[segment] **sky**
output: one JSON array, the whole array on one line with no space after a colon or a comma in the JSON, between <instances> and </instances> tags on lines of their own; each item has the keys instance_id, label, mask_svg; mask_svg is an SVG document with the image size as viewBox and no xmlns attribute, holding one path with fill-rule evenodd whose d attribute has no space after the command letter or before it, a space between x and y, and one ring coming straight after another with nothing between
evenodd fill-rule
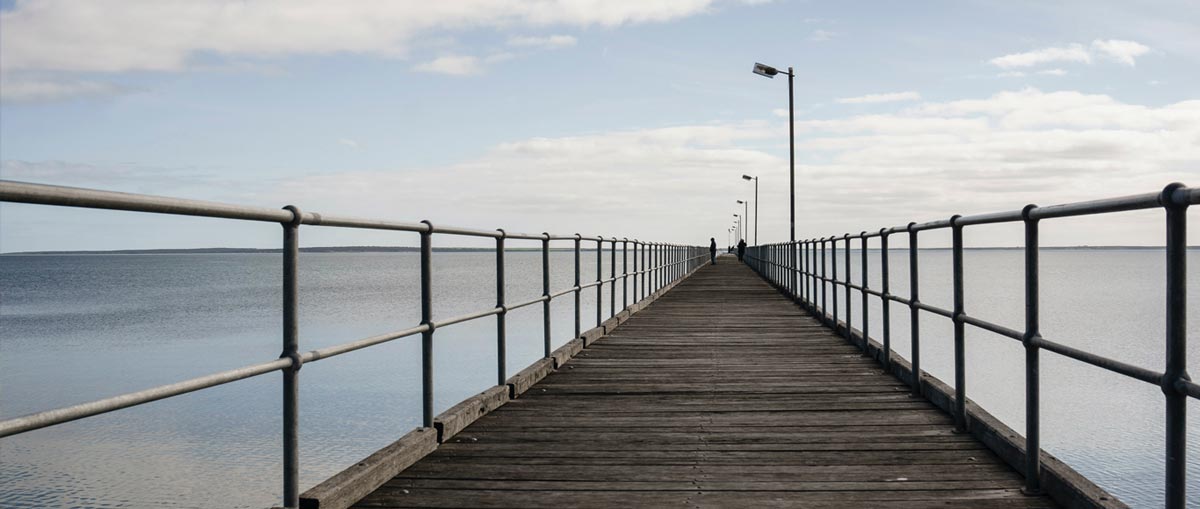
<instances>
[{"instance_id":1,"label":"sky","mask_svg":"<svg viewBox=\"0 0 1200 509\"><path fill-rule=\"evenodd\" d=\"M1158 191L1172 181L1200 185L1200 14L1192 0L1037 2L1033 1L851 2L733 0L481 0L376 2L147 0L4 0L0 2L0 178L279 208L292 203L307 211L524 232L577 233L690 244L726 243L742 200L757 200L743 174L760 176L758 243L788 239L788 94L786 77L767 79L750 72L755 62L795 70L797 237L810 238L1000 210ZM0 207L0 251L279 246L278 225L3 203ZM1044 222L1042 245L1162 245L1162 210ZM312 227L302 229L302 245L414 245L414 234ZM968 246L1020 246L1019 225L968 229ZM932 231L923 246L947 245L950 234ZM469 240L438 238L440 245L473 245Z\"/></svg>"}]
</instances>

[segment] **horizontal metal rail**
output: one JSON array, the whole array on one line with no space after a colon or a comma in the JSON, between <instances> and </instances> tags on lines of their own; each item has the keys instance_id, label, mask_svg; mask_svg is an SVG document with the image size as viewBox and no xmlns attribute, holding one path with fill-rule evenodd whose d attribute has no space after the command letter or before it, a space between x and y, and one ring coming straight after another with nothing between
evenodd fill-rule
<instances>
[{"instance_id":1,"label":"horizontal metal rail","mask_svg":"<svg viewBox=\"0 0 1200 509\"><path fill-rule=\"evenodd\" d=\"M581 302L579 296L583 289L597 287L598 296L606 284L611 289L610 310L616 316L616 285L621 281L624 308L628 310L628 286L632 276L635 302L652 295L708 262L706 247L656 243L624 238L586 237L579 235L530 234L432 224L428 221L408 222L339 216L302 211L294 206L272 209L184 199L0 180L0 202L7 202L279 223L283 228L284 275L283 280L284 351L278 359L143 390L0 421L1 438L278 371L284 374L283 436L284 508L296 508L299 502L298 411L298 372L303 364L333 357L406 337L422 336L422 425L429 428L433 423L433 337L438 328L491 316L497 319L497 383L503 385L506 379L506 315L510 311L542 302L545 358L551 357L550 301L573 293L575 305L575 338L580 337ZM420 234L421 323L414 327L306 352L298 351L298 229L303 225L400 231ZM493 238L496 242L497 277L496 281L497 305L492 308L439 320L432 318L432 240L433 234ZM506 306L504 291L504 241L509 239L541 241L543 295ZM549 256L551 241L573 241L575 285L556 292L549 291ZM596 242L597 280L584 284L580 283L580 255L582 241ZM612 256L609 278L601 278L600 259L607 245ZM619 243L622 249L621 274L617 273L616 250ZM628 252L631 246L634 254L633 271L629 266ZM604 303L599 297L596 303L598 320Z\"/></svg>"},{"instance_id":2,"label":"horizontal metal rail","mask_svg":"<svg viewBox=\"0 0 1200 509\"><path fill-rule=\"evenodd\" d=\"M954 322L955 396L954 413L956 429L966 428L966 401L965 325L969 325L1021 342L1025 350L1026 402L1026 438L1025 491L1039 492L1041 474L1039 352L1043 349L1099 368L1160 387L1166 399L1166 449L1165 472L1166 508L1184 508L1186 497L1186 397L1200 398L1200 385L1193 383L1187 373L1186 344L1186 208L1200 203L1200 188L1189 188L1181 184L1170 184L1159 192L1047 206L1029 205L1021 209L963 216L882 228L872 231L750 247L745 262L835 330L844 325L838 321L838 287L846 288L844 320L846 338L853 341L850 291L858 291L862 301L862 330L860 347L868 353L868 296L880 298L883 314L882 363L891 365L890 303L894 302L910 308L910 350L914 393L922 393L920 333L918 313L922 311L949 318ZM1162 208L1166 216L1166 357L1163 371L1149 369L1044 339L1039 333L1039 220L1101 214ZM1025 229L1025 328L1020 331L966 314L964 305L963 256L962 230L967 226L1022 222ZM954 309L946 309L926 304L919 299L918 277L919 263L918 237L920 232L949 228L953 235L952 258ZM908 298L889 293L888 237L901 234L908 238L910 288ZM850 251L855 240L859 243L861 265L859 283L853 283L848 273L844 280L838 278L837 248L840 243L844 247L846 271L850 271ZM882 291L868 287L869 253L867 240L880 238ZM804 282L798 286L788 280L797 277ZM832 262L826 264L826 251L832 254ZM832 291L832 312L826 288Z\"/></svg>"}]
</instances>

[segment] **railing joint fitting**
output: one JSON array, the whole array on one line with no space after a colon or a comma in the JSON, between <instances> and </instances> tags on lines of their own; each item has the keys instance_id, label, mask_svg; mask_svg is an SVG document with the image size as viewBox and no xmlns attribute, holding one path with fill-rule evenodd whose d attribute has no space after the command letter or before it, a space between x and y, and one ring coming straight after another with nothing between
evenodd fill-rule
<instances>
[{"instance_id":1,"label":"railing joint fitting","mask_svg":"<svg viewBox=\"0 0 1200 509\"><path fill-rule=\"evenodd\" d=\"M504 239L508 236L505 230L501 228L496 229L500 233L499 237L500 239Z\"/></svg>"},{"instance_id":2,"label":"railing joint fitting","mask_svg":"<svg viewBox=\"0 0 1200 509\"><path fill-rule=\"evenodd\" d=\"M432 234L434 231L434 227L430 221L428 220L423 220L419 222L427 226L427 228L425 231L419 233L424 234Z\"/></svg>"},{"instance_id":3,"label":"railing joint fitting","mask_svg":"<svg viewBox=\"0 0 1200 509\"><path fill-rule=\"evenodd\" d=\"M1028 332L1023 336L1022 343L1026 348L1040 348L1039 341L1043 339L1041 335L1035 332L1031 333Z\"/></svg>"},{"instance_id":4,"label":"railing joint fitting","mask_svg":"<svg viewBox=\"0 0 1200 509\"><path fill-rule=\"evenodd\" d=\"M1167 185L1160 194L1158 200L1159 204L1165 208L1169 208L1186 209L1189 204L1181 195L1180 199L1176 199L1175 192L1180 189L1187 188L1184 184L1178 182L1174 182Z\"/></svg>"},{"instance_id":5,"label":"railing joint fitting","mask_svg":"<svg viewBox=\"0 0 1200 509\"><path fill-rule=\"evenodd\" d=\"M429 322L422 322L421 325L427 326L427 330L424 332L433 333L437 327L436 323L432 321L427 321Z\"/></svg>"},{"instance_id":6,"label":"railing joint fitting","mask_svg":"<svg viewBox=\"0 0 1200 509\"><path fill-rule=\"evenodd\" d=\"M1022 208L1021 216L1024 222L1035 222L1038 220L1031 217L1034 210L1038 209L1038 206L1034 204L1028 204Z\"/></svg>"},{"instance_id":7,"label":"railing joint fitting","mask_svg":"<svg viewBox=\"0 0 1200 509\"><path fill-rule=\"evenodd\" d=\"M1170 373L1164 373L1160 379L1160 388L1166 396L1178 395L1187 396L1187 391L1184 382L1191 382L1190 376L1185 370L1173 375Z\"/></svg>"},{"instance_id":8,"label":"railing joint fitting","mask_svg":"<svg viewBox=\"0 0 1200 509\"><path fill-rule=\"evenodd\" d=\"M279 358L286 358L290 359L291 363L290 369L293 371L298 372L301 368L303 364L303 359L300 353L295 351L291 352L283 351Z\"/></svg>"},{"instance_id":9,"label":"railing joint fitting","mask_svg":"<svg viewBox=\"0 0 1200 509\"><path fill-rule=\"evenodd\" d=\"M301 211L297 206L292 205L288 205L283 207L284 210L289 210L293 215L292 219L288 223L283 223L285 226L298 227L302 224L303 220L303 215Z\"/></svg>"}]
</instances>

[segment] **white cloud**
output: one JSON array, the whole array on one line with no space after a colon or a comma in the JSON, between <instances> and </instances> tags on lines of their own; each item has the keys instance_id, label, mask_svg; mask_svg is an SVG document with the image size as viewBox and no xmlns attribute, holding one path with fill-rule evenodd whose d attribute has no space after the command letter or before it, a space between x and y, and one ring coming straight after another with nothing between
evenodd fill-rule
<instances>
[{"instance_id":1,"label":"white cloud","mask_svg":"<svg viewBox=\"0 0 1200 509\"><path fill-rule=\"evenodd\" d=\"M104 2L78 2L71 0L22 1L0 13L5 42L0 48L0 65L6 70L49 70L111 72L138 70L172 71L184 69L200 53L257 58L297 54L361 53L393 57L406 55L413 40L429 32L487 27L616 26L629 24L668 21L706 12L719 0L620 0L601 2L581 2L570 0L517 1L461 0L450 2L331 2L323 0L261 1L128 0L117 6Z\"/></svg>"},{"instance_id":2,"label":"white cloud","mask_svg":"<svg viewBox=\"0 0 1200 509\"><path fill-rule=\"evenodd\" d=\"M1006 71L997 74L997 77L1025 77L1027 73L1020 71Z\"/></svg>"},{"instance_id":3,"label":"white cloud","mask_svg":"<svg viewBox=\"0 0 1200 509\"><path fill-rule=\"evenodd\" d=\"M1084 46L1076 43L1065 47L1049 47L1027 52L1006 55L991 59L990 63L1003 69L1008 69L1020 67L1029 67L1052 62L1072 62L1091 63L1091 56Z\"/></svg>"},{"instance_id":4,"label":"white cloud","mask_svg":"<svg viewBox=\"0 0 1200 509\"><path fill-rule=\"evenodd\" d=\"M1054 69L1050 69L1037 71L1037 74L1041 75L1064 76L1068 74L1066 70L1056 68Z\"/></svg>"},{"instance_id":5,"label":"white cloud","mask_svg":"<svg viewBox=\"0 0 1200 509\"><path fill-rule=\"evenodd\" d=\"M546 49L555 49L573 46L578 42L575 37L567 35L551 35L546 37L528 36L514 36L509 38L507 42L508 46L523 47L532 47Z\"/></svg>"},{"instance_id":6,"label":"white cloud","mask_svg":"<svg viewBox=\"0 0 1200 509\"><path fill-rule=\"evenodd\" d=\"M89 99L110 97L130 92L130 89L115 84L92 81L54 81L39 79L22 78L12 79L5 77L0 79L0 101L8 103L34 103L58 101L77 99Z\"/></svg>"},{"instance_id":7,"label":"white cloud","mask_svg":"<svg viewBox=\"0 0 1200 509\"><path fill-rule=\"evenodd\" d=\"M893 225L898 221L935 219L953 214L1015 209L1029 202L1048 204L1156 190L1173 180L1189 181L1200 158L1200 100L1155 107L1124 103L1106 95L1075 92L1044 92L1030 88L974 99L924 103L896 113L798 121L798 212L805 220L799 232L802 236L845 232ZM415 211L443 223L491 227L498 225L523 231L612 232L644 238L683 240L709 237L729 219L733 195L744 192L737 178L745 172L762 176L763 240L777 240L786 229L787 178L786 125L749 122L615 131L563 137L525 139L499 144L481 157L450 166L306 177L286 182L269 203L293 201L313 210L343 211L357 215L412 218ZM1157 229L1121 229L1128 216L1114 214L1112 230L1132 235L1105 239L1105 232L1085 229L1054 237L1057 244L1162 243ZM412 188L418 181L424 190L403 201L395 200L394 189ZM597 211L619 210L626 216L624 225ZM520 189L522 200L496 194L496 189ZM996 244L1018 244L1018 238Z\"/></svg>"},{"instance_id":8,"label":"white cloud","mask_svg":"<svg viewBox=\"0 0 1200 509\"><path fill-rule=\"evenodd\" d=\"M424 72L445 74L461 76L480 74L483 70L482 65L477 57L462 55L450 55L437 58L428 62L421 63L413 67L414 70Z\"/></svg>"},{"instance_id":9,"label":"white cloud","mask_svg":"<svg viewBox=\"0 0 1200 509\"><path fill-rule=\"evenodd\" d=\"M841 98L836 99L835 102L843 104L864 104L920 100L920 94L914 91L899 92L874 94L855 97Z\"/></svg>"},{"instance_id":10,"label":"white cloud","mask_svg":"<svg viewBox=\"0 0 1200 509\"><path fill-rule=\"evenodd\" d=\"M823 42L828 41L838 35L838 33L833 31L821 30L820 29L812 32L807 39L807 40L815 42Z\"/></svg>"},{"instance_id":11,"label":"white cloud","mask_svg":"<svg viewBox=\"0 0 1200 509\"><path fill-rule=\"evenodd\" d=\"M1135 65L1135 58L1144 54L1150 51L1149 47L1134 41L1118 40L1096 40L1092 42L1092 48L1107 57L1118 62L1131 67Z\"/></svg>"},{"instance_id":12,"label":"white cloud","mask_svg":"<svg viewBox=\"0 0 1200 509\"><path fill-rule=\"evenodd\" d=\"M1135 63L1135 58L1150 51L1149 47L1134 41L1118 40L1094 40L1090 46L1074 43L1064 47L1049 47L1022 53L1011 54L991 59L989 63L1003 69L1008 69L1037 66L1042 64L1063 62L1091 64L1095 56L1106 58L1133 67Z\"/></svg>"},{"instance_id":13,"label":"white cloud","mask_svg":"<svg viewBox=\"0 0 1200 509\"><path fill-rule=\"evenodd\" d=\"M187 177L188 169L165 173L149 168L121 167L117 178L94 168L6 162L0 170L8 179L35 176L41 181L275 206L289 202L311 211L368 217L391 217L484 228L505 227L513 231L600 234L685 242L709 238L729 225L734 201L752 192L738 177L747 173L761 176L762 241L780 240L787 232L787 127L773 117L771 122L718 123L521 139L495 145L484 154L455 164L348 172L311 173L304 168L279 181L196 186L212 177ZM850 232L965 214L1017 209L1030 202L1044 205L1158 190L1171 180L1194 184L1200 150L1200 99L1153 107L1123 102L1106 95L1068 91L1046 92L1030 88L970 99L922 103L895 113L797 121L797 224L800 237ZM1044 228L1066 228L1049 237L1056 244L1162 244L1161 229L1138 222L1136 213L1106 216L1104 228L1078 228L1078 223L1052 222ZM313 229L305 239L315 245L372 243L347 229ZM1019 246L1019 229L1009 238L984 230L968 242ZM101 232L80 231L81 242L104 243L83 238Z\"/></svg>"},{"instance_id":14,"label":"white cloud","mask_svg":"<svg viewBox=\"0 0 1200 509\"><path fill-rule=\"evenodd\" d=\"M518 56L516 54L509 52L496 52L498 53L493 53L484 58L484 61L489 64L502 62L510 60L515 58Z\"/></svg>"},{"instance_id":15,"label":"white cloud","mask_svg":"<svg viewBox=\"0 0 1200 509\"><path fill-rule=\"evenodd\" d=\"M338 144L352 149L356 149L360 148L360 144L357 141L349 139L343 138L337 140Z\"/></svg>"}]
</instances>

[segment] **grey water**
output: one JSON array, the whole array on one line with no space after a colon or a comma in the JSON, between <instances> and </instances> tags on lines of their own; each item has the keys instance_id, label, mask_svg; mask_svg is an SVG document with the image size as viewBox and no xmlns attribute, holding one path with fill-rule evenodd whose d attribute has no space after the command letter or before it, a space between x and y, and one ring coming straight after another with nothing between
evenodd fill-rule
<instances>
[{"instance_id":1,"label":"grey water","mask_svg":"<svg viewBox=\"0 0 1200 509\"><path fill-rule=\"evenodd\" d=\"M276 358L280 351L280 255L272 254L0 256L0 419L106 397ZM0 507L269 507L281 499L280 375L271 374L0 440ZM1042 369L1043 447L1134 507L1162 506L1164 398L1158 388L1043 352ZM316 484L417 426L420 418L420 340L407 338L303 366L300 375L301 489ZM1161 369L1164 356L1164 271L1162 250L1046 250L1042 255L1043 334L1046 338L1150 368ZM300 262L301 348L310 350L419 324L418 255L411 253L302 253ZM495 319L487 318L437 329L435 336L435 412L496 383ZM1012 340L967 328L968 396L1019 431L1024 429L1023 349ZM1022 254L1015 250L969 250L966 259L967 313L1020 329L1023 323ZM495 305L495 262L492 253L434 253L434 318L487 309ZM515 373L543 354L540 305L510 312L507 374ZM952 383L952 326L945 318L922 315L922 364L935 376ZM507 301L525 301L541 294L540 253L510 252L506 260ZM949 251L921 250L921 300L950 308ZM573 337L575 307L568 296L552 303L553 346ZM1194 416L1189 424L1190 503L1200 503L1200 426ZM573 254L552 252L551 291L573 285ZM908 312L893 305L891 332L896 353L908 357ZM905 296L908 278L905 251L892 250L891 292ZM596 290L583 291L583 328L595 325ZM583 282L596 279L595 251L584 253ZM873 337L881 332L879 300L871 299L869 312ZM1193 270L1188 282L1190 303L1200 302L1200 279ZM878 286L878 251L869 251L871 286ZM861 301L856 293L852 299L854 324L861 323ZM855 281L861 280L858 250L850 263ZM600 303L603 318L610 316L608 287ZM1193 340L1188 355L1198 360L1200 340ZM1190 321L1189 337L1200 338L1196 320ZM604 253L601 274L609 274L609 253ZM1200 254L1192 250L1188 259L1195 268Z\"/></svg>"}]
</instances>

